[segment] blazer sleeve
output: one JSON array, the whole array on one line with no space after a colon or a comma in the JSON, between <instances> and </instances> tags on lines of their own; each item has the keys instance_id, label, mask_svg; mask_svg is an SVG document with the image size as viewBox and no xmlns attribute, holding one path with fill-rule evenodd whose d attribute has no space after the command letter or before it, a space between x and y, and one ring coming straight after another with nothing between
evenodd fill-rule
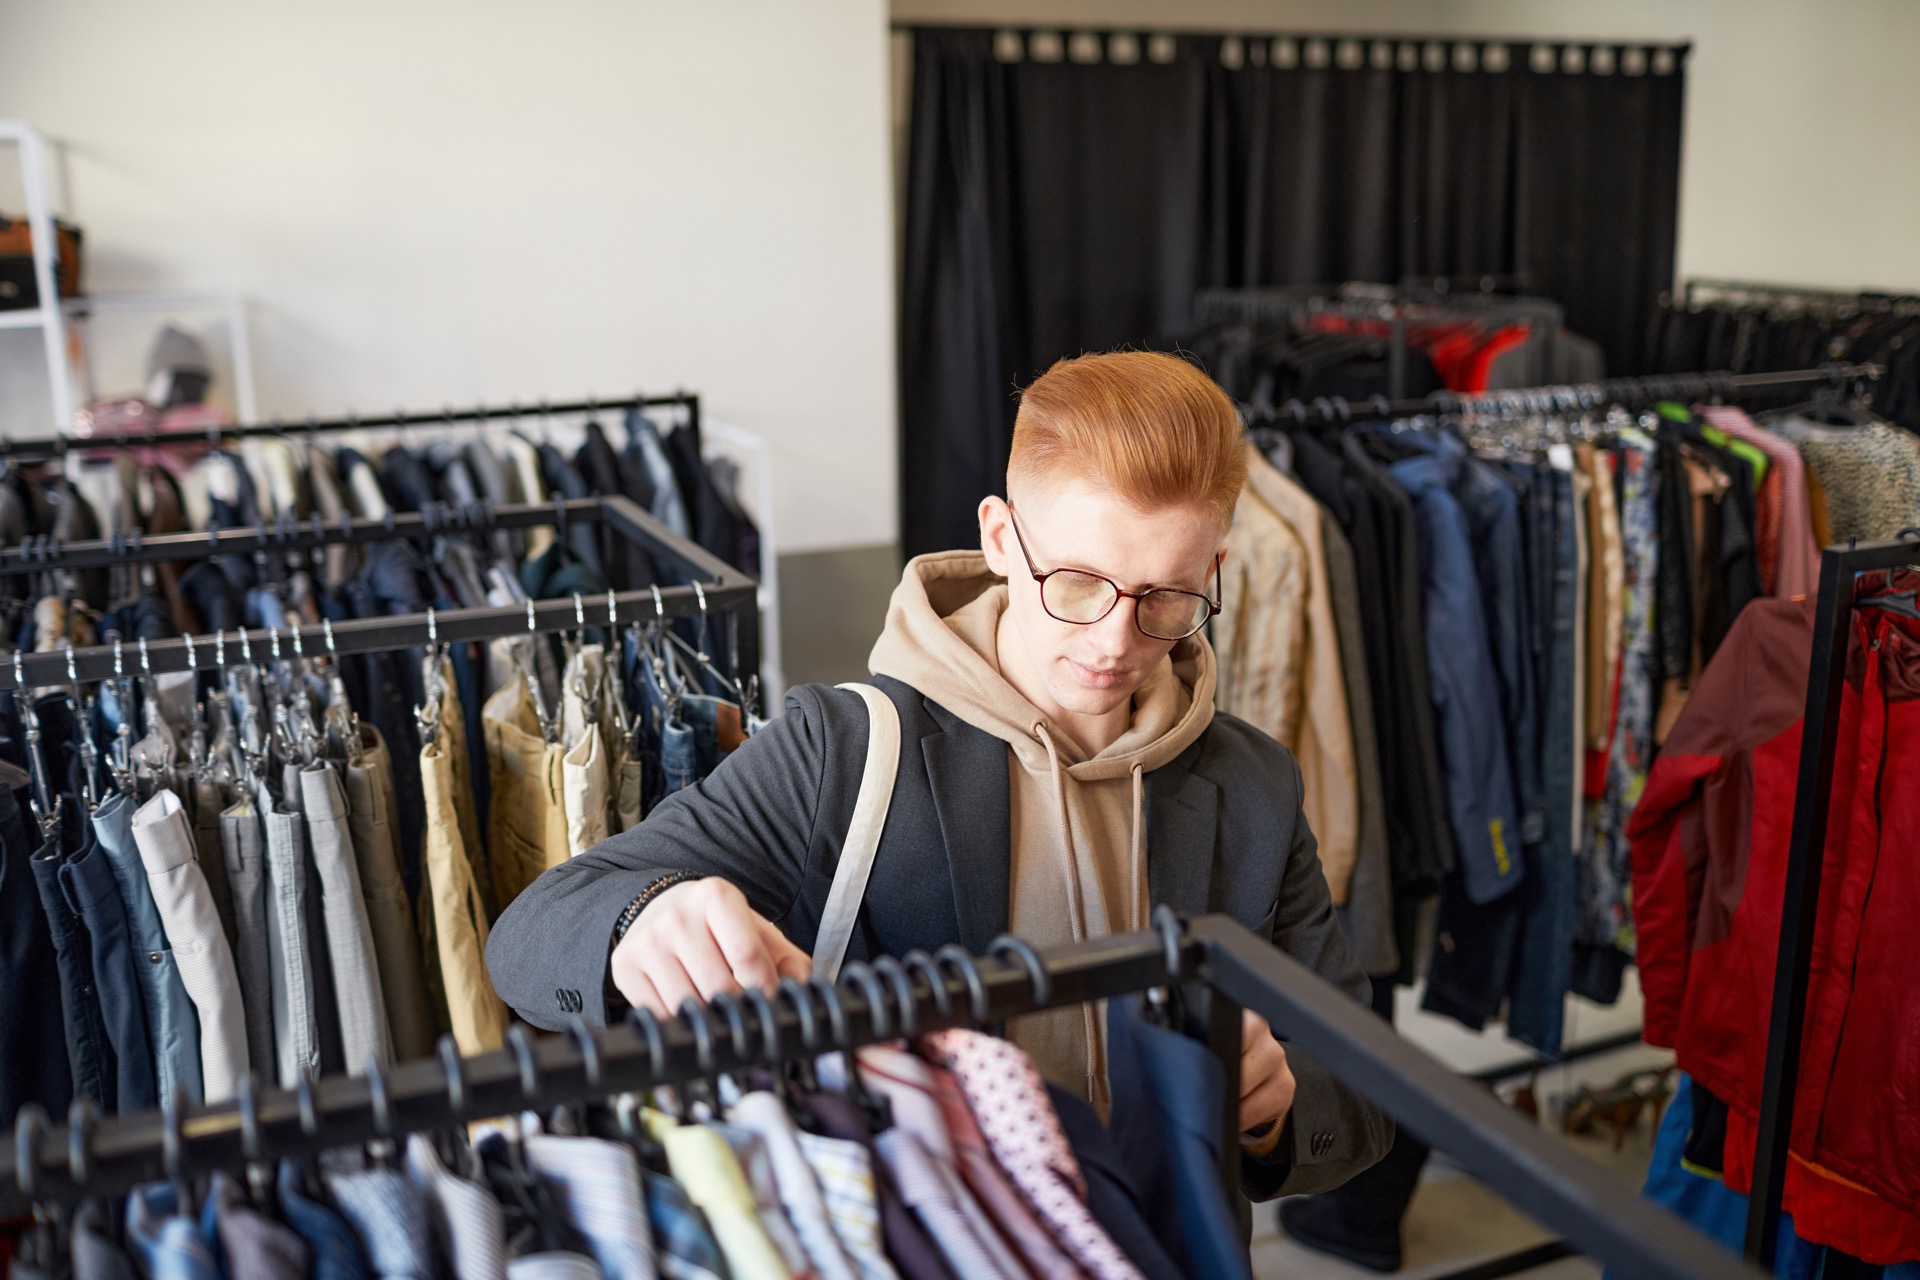
<instances>
[{"instance_id":1,"label":"blazer sleeve","mask_svg":"<svg viewBox=\"0 0 1920 1280\"><path fill-rule=\"evenodd\" d=\"M494 926L486 946L487 966L499 995L526 1021L549 1030L563 1029L569 1012L579 1012L592 1027L605 1026L607 980L613 928L620 914L648 884L674 871L722 877L740 889L754 910L778 924L797 900L806 867L826 770L826 703L818 690L805 686L789 693L786 711L736 749L703 781L664 799L641 824L544 873L505 909Z\"/></svg>"},{"instance_id":2,"label":"blazer sleeve","mask_svg":"<svg viewBox=\"0 0 1920 1280\"><path fill-rule=\"evenodd\" d=\"M1290 1044L1287 1059L1296 1081L1295 1100L1279 1142L1267 1156L1242 1155L1242 1183L1249 1197L1258 1203L1278 1196L1315 1193L1335 1188L1384 1157L1393 1140L1394 1124L1380 1109ZM1297 813L1272 923L1271 942L1363 1005L1369 1003L1370 982L1345 941L1317 855L1317 843L1303 811ZM1296 796L1303 794L1298 764L1292 764Z\"/></svg>"}]
</instances>

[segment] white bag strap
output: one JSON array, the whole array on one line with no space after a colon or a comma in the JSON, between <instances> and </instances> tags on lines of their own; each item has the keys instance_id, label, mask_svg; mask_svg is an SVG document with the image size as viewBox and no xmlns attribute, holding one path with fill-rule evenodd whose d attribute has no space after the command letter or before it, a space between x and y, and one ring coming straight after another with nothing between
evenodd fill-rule
<instances>
[{"instance_id":1,"label":"white bag strap","mask_svg":"<svg viewBox=\"0 0 1920 1280\"><path fill-rule=\"evenodd\" d=\"M858 796L821 921L812 958L815 973L829 981L837 979L847 951L885 825L898 768L901 734L898 712L891 700L877 688L863 683L848 683L837 686L858 693L868 706L870 735L868 749Z\"/></svg>"}]
</instances>

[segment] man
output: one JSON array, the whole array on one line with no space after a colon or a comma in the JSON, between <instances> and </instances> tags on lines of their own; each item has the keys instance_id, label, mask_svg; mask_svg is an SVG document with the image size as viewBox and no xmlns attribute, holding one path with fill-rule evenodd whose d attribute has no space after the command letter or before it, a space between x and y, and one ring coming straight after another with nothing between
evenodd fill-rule
<instances>
[{"instance_id":1,"label":"man","mask_svg":"<svg viewBox=\"0 0 1920 1280\"><path fill-rule=\"evenodd\" d=\"M1213 706L1214 657L1200 629L1216 611L1223 542L1246 471L1234 406L1207 376L1170 355L1118 353L1061 361L1025 390L1017 418L1005 499L990 495L979 506L982 550L918 557L907 566L869 665L903 726L898 776L851 950L869 958L957 942L976 954L1006 930L1044 946L1146 927L1152 906L1230 914L1360 1000L1369 986L1341 936L1302 808L1300 770L1285 747ZM789 692L786 713L747 742L702 784L667 798L642 825L545 874L502 914L487 951L498 992L531 1023L556 1028L572 1009L598 1023L605 994L665 1015L689 996L707 997L805 974L861 779L868 738L866 705L854 691L807 685ZM1385 1150L1391 1126L1353 1091L1275 1041L1264 1021L1246 1016L1241 1105L1250 1187L1267 1194L1326 1189L1370 1164ZM1050 1079L1097 1103L1105 1101L1104 1038L1093 1006L1016 1018L1009 1030Z\"/></svg>"}]
</instances>

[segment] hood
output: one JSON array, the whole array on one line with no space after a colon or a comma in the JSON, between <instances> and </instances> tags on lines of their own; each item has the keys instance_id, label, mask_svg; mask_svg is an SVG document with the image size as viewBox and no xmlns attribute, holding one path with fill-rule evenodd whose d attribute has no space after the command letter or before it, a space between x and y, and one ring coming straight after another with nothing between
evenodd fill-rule
<instances>
[{"instance_id":1,"label":"hood","mask_svg":"<svg viewBox=\"0 0 1920 1280\"><path fill-rule=\"evenodd\" d=\"M1124 778L1137 768L1148 772L1170 761L1200 736L1214 715L1215 658L1203 635L1178 643L1135 693L1132 717L1124 734L1090 759L1002 676L998 653L998 623L1008 601L1005 580L991 573L981 552L943 552L910 560L891 598L885 627L868 660L871 672L901 680L969 724L1007 743L1028 772L1049 773L1056 755L1066 774L1078 782Z\"/></svg>"}]
</instances>

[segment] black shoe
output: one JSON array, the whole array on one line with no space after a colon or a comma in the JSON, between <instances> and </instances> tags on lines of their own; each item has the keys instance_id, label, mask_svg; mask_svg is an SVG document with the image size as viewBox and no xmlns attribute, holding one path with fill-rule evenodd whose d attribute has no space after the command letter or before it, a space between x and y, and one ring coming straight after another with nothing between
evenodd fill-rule
<instances>
[{"instance_id":1,"label":"black shoe","mask_svg":"<svg viewBox=\"0 0 1920 1280\"><path fill-rule=\"evenodd\" d=\"M1298 1197L1281 1203L1277 1215L1279 1223L1288 1236L1306 1247L1341 1259L1363 1268L1384 1274L1398 1271L1402 1264L1402 1251L1398 1240L1387 1243L1342 1231L1337 1223L1326 1221L1331 1215L1316 1212L1316 1198Z\"/></svg>"}]
</instances>

